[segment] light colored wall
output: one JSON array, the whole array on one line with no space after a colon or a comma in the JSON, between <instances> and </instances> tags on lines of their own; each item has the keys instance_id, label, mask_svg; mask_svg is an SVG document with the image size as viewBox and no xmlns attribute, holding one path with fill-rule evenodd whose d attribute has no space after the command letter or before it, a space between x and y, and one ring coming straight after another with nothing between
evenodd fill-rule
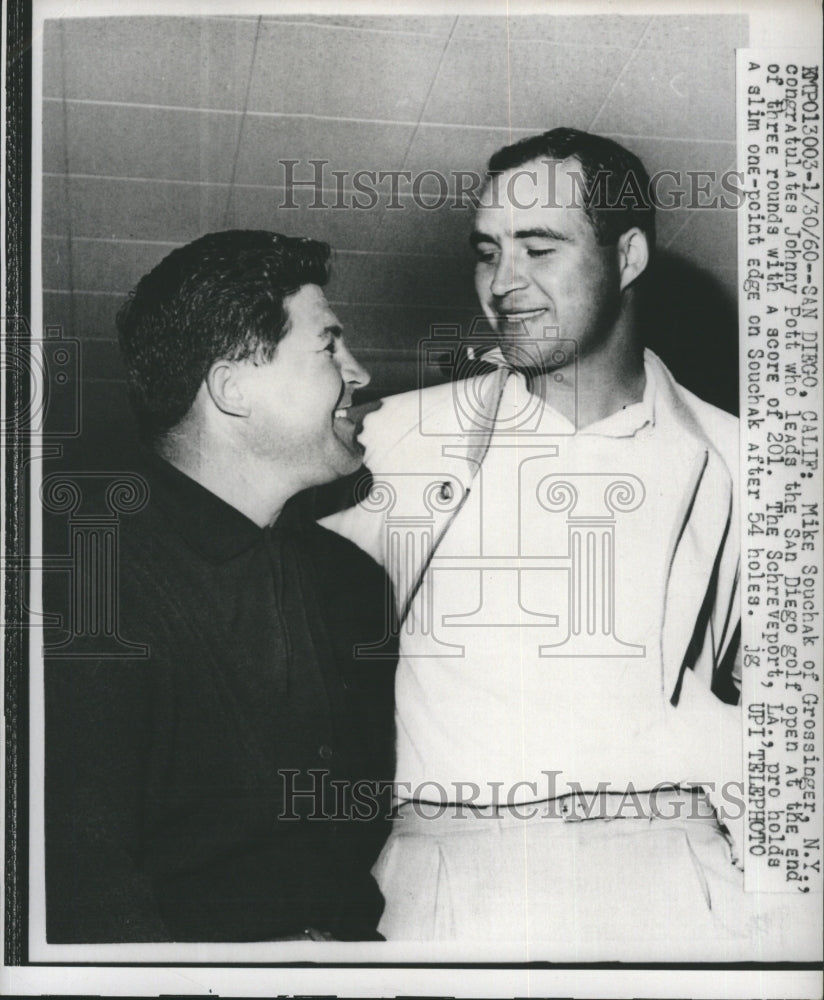
<instances>
[{"instance_id":1,"label":"light colored wall","mask_svg":"<svg viewBox=\"0 0 824 1000\"><path fill-rule=\"evenodd\" d=\"M640 155L649 169L723 170L735 167L734 48L748 39L745 17L528 17L398 17L313 18L113 18L46 22L44 69L43 277L45 320L82 339L85 382L109 411L120 406L123 374L116 348L113 316L126 291L174 246L223 227L263 228L327 239L336 249L335 274L328 293L355 346L374 371L374 389L383 392L413 385L416 346L434 323L468 323L474 313L467 210L424 211L406 194L401 211L386 211L385 200L371 211L309 208L313 192L298 192L299 209L284 209L282 158L301 160L295 176L311 177L308 159L326 159L330 187L332 170L482 170L489 155L505 143L561 124L612 136ZM682 209L659 213L659 243L670 265L681 263L734 307L736 213Z\"/></svg>"}]
</instances>

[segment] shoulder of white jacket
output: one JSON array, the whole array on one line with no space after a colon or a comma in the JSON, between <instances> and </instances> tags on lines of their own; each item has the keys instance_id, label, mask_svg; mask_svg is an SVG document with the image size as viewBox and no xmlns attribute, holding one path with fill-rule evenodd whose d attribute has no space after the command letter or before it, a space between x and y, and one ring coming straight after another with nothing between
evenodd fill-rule
<instances>
[{"instance_id":1,"label":"shoulder of white jacket","mask_svg":"<svg viewBox=\"0 0 824 1000\"><path fill-rule=\"evenodd\" d=\"M433 426L436 422L444 435L460 435L462 431L455 405L455 383L448 382L382 398L378 407L367 414L359 438L368 455L386 453L408 438L424 437L420 430L424 425Z\"/></svg>"},{"instance_id":2,"label":"shoulder of white jacket","mask_svg":"<svg viewBox=\"0 0 824 1000\"><path fill-rule=\"evenodd\" d=\"M647 361L652 359L658 370L670 383L670 387L679 399L681 404L687 408L703 434L719 454L728 468L732 476L737 479L738 473L739 433L739 418L716 406L707 402L677 382L667 367L653 352L646 350Z\"/></svg>"},{"instance_id":3,"label":"shoulder of white jacket","mask_svg":"<svg viewBox=\"0 0 824 1000\"><path fill-rule=\"evenodd\" d=\"M739 418L707 402L688 390L679 386L681 392L707 436L724 460L735 478L738 474L739 438Z\"/></svg>"}]
</instances>

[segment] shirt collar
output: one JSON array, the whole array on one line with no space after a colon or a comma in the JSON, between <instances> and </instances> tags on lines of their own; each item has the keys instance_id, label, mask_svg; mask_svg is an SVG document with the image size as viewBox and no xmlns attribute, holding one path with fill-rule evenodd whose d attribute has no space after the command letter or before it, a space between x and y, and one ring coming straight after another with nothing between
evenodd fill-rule
<instances>
[{"instance_id":1,"label":"shirt collar","mask_svg":"<svg viewBox=\"0 0 824 1000\"><path fill-rule=\"evenodd\" d=\"M257 545L269 542L285 528L298 526L300 519L297 510L298 505L289 500L274 526L262 529L245 515L155 453L144 450L141 456L144 474L148 480L150 491L150 503L157 505L188 544L210 561L217 563L226 562Z\"/></svg>"},{"instance_id":2,"label":"shirt collar","mask_svg":"<svg viewBox=\"0 0 824 1000\"><path fill-rule=\"evenodd\" d=\"M579 434L597 435L609 437L632 437L646 425L655 426L655 409L656 383L653 367L645 357L645 385L642 401L628 404L620 410L578 431ZM510 367L498 346L482 354L483 361L497 367ZM570 433L576 433L573 425L546 401L545 408L548 416L555 422L560 421L567 425Z\"/></svg>"},{"instance_id":3,"label":"shirt collar","mask_svg":"<svg viewBox=\"0 0 824 1000\"><path fill-rule=\"evenodd\" d=\"M655 426L655 408L656 386L655 379L651 366L645 362L645 385L642 400L638 402L627 404L620 410L582 429L581 434L599 435L610 437L632 437L645 426Z\"/></svg>"}]
</instances>

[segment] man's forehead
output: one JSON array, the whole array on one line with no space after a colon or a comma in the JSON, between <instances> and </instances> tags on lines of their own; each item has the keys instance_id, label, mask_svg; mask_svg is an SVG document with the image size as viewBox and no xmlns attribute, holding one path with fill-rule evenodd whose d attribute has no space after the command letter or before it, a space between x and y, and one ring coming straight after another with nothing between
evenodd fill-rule
<instances>
[{"instance_id":1,"label":"man's forehead","mask_svg":"<svg viewBox=\"0 0 824 1000\"><path fill-rule=\"evenodd\" d=\"M558 159L548 157L526 162L522 165L511 168L493 177L488 186L492 193L498 193L500 197L522 192L530 196L530 202L535 195L543 196L540 200L541 207L550 207L573 200L566 197L573 189L574 184L584 184L583 169L581 163L574 157Z\"/></svg>"},{"instance_id":2,"label":"man's forehead","mask_svg":"<svg viewBox=\"0 0 824 1000\"><path fill-rule=\"evenodd\" d=\"M301 320L325 327L341 327L340 322L332 310L321 287L314 284L305 284L294 292L284 297L284 305L287 315L292 321Z\"/></svg>"},{"instance_id":3,"label":"man's forehead","mask_svg":"<svg viewBox=\"0 0 824 1000\"><path fill-rule=\"evenodd\" d=\"M284 297L284 304L291 313L313 314L314 315L331 310L323 290L320 286L313 284L304 284L294 292Z\"/></svg>"},{"instance_id":4,"label":"man's forehead","mask_svg":"<svg viewBox=\"0 0 824 1000\"><path fill-rule=\"evenodd\" d=\"M289 305L300 307L315 307L326 303L325 295L321 287L315 284L308 283L302 285L294 291L284 297L284 302Z\"/></svg>"},{"instance_id":5,"label":"man's forehead","mask_svg":"<svg viewBox=\"0 0 824 1000\"><path fill-rule=\"evenodd\" d=\"M528 162L493 177L484 192L475 218L475 231L485 232L489 227L510 232L542 226L549 228L588 226L580 195L580 186L583 182L580 163L574 158L560 160L547 158Z\"/></svg>"}]
</instances>

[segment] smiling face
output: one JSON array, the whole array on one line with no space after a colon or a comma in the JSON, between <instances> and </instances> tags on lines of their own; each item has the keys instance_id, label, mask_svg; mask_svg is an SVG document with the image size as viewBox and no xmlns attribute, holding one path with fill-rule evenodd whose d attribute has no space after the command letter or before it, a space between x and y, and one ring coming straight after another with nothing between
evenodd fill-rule
<instances>
[{"instance_id":1,"label":"smiling face","mask_svg":"<svg viewBox=\"0 0 824 1000\"><path fill-rule=\"evenodd\" d=\"M480 303L495 328L504 355L514 367L547 370L557 365L559 356L553 337L575 340L579 360L607 345L616 328L621 312L621 274L618 247L599 245L593 228L577 196L574 176L581 177L582 168L577 160L533 162L492 178L476 217L472 241L476 254L475 284Z\"/></svg>"},{"instance_id":2,"label":"smiling face","mask_svg":"<svg viewBox=\"0 0 824 1000\"><path fill-rule=\"evenodd\" d=\"M305 285L284 299L287 316L287 332L280 341L270 361L248 361L245 376L251 407L247 430L247 445L259 456L278 464L300 489L324 483L356 471L362 464L362 449L355 439L355 428L346 411L351 404L353 391L369 383L369 376L352 355L345 344L340 323L330 307L321 288L316 285Z\"/></svg>"}]
</instances>

